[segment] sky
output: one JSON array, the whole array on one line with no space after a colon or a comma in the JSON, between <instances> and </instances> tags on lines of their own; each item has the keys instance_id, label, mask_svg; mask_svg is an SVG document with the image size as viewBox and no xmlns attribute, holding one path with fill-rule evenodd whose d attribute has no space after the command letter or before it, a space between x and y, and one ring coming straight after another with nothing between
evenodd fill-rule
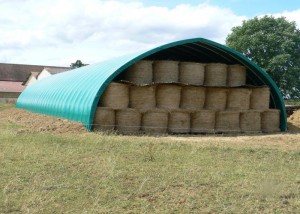
<instances>
[{"instance_id":1,"label":"sky","mask_svg":"<svg viewBox=\"0 0 300 214\"><path fill-rule=\"evenodd\" d=\"M241 25L243 20L251 19L256 16L271 15L277 17L284 16L290 21L295 21L300 29L300 0L185 0L167 0L163 1L143 0L11 0L0 0L0 63L30 64L39 65L68 66L78 59L86 64L90 64L127 54L156 47L160 45L179 40L200 37L224 44L227 36L231 31L232 27Z\"/></svg>"}]
</instances>

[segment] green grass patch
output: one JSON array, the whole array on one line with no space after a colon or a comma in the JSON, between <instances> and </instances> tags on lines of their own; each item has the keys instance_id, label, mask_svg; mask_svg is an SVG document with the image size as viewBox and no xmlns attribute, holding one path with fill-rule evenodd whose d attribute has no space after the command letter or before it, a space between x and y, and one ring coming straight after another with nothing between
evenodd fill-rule
<instances>
[{"instance_id":1,"label":"green grass patch","mask_svg":"<svg viewBox=\"0 0 300 214\"><path fill-rule=\"evenodd\" d=\"M211 137L208 143L196 142L187 143L180 139L174 141L167 138L118 136L95 133L78 134L18 133L15 126L2 122L0 126L0 213L300 213L300 149L283 150L270 147L227 146L214 141Z\"/></svg>"},{"instance_id":2,"label":"green grass patch","mask_svg":"<svg viewBox=\"0 0 300 214\"><path fill-rule=\"evenodd\" d=\"M300 100L285 100L285 104L290 105L298 105L296 106L300 105Z\"/></svg>"}]
</instances>

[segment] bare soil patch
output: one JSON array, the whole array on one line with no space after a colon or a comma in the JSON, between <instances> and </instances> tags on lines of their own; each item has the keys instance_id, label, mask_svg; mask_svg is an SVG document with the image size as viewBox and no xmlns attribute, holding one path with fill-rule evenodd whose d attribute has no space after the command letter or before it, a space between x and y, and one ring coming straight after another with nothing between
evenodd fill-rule
<instances>
[{"instance_id":1,"label":"bare soil patch","mask_svg":"<svg viewBox=\"0 0 300 214\"><path fill-rule=\"evenodd\" d=\"M16 132L30 132L28 133L37 132L43 132L64 133L85 133L86 130L83 124L65 119L59 118L38 114L33 113L25 110L14 108L6 108L0 112L0 121L7 121L10 123L16 124L18 127Z\"/></svg>"}]
</instances>

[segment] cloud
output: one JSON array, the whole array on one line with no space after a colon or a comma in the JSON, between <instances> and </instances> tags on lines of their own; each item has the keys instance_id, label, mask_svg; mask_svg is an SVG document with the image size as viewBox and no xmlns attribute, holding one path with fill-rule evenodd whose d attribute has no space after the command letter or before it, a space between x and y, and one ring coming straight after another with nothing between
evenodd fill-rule
<instances>
[{"instance_id":1,"label":"cloud","mask_svg":"<svg viewBox=\"0 0 300 214\"><path fill-rule=\"evenodd\" d=\"M232 27L241 24L245 17L235 15L231 10L210 5L206 3L195 6L187 4L180 4L173 8L148 6L138 1L126 1L76 0L71 1L63 0L47 0L39 1L31 0L21 1L15 0L13 1L0 1L0 50L0 59L4 58L18 63L70 65L70 59L80 59L86 63L91 63L115 56L121 55L155 46L169 42L187 38L202 37L223 43Z\"/></svg>"},{"instance_id":2,"label":"cloud","mask_svg":"<svg viewBox=\"0 0 300 214\"><path fill-rule=\"evenodd\" d=\"M293 11L285 11L281 13L272 14L274 15L272 16L279 17L286 17L287 20L296 22L298 30L299 28L300 30L300 9Z\"/></svg>"}]
</instances>

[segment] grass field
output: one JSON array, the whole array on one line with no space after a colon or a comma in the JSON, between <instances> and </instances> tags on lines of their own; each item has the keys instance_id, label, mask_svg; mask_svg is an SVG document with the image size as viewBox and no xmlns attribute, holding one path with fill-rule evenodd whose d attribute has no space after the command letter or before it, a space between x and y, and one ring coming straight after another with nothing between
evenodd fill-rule
<instances>
[{"instance_id":1,"label":"grass field","mask_svg":"<svg viewBox=\"0 0 300 214\"><path fill-rule=\"evenodd\" d=\"M300 101L298 100L285 100L285 103L288 105L300 105Z\"/></svg>"},{"instance_id":2,"label":"grass field","mask_svg":"<svg viewBox=\"0 0 300 214\"><path fill-rule=\"evenodd\" d=\"M216 135L202 136L166 136L160 137L107 135L99 133L81 133L31 132L21 131L24 127L2 117L13 106L0 104L0 213L300 213L300 134L285 134L238 136L220 136Z\"/></svg>"}]
</instances>

